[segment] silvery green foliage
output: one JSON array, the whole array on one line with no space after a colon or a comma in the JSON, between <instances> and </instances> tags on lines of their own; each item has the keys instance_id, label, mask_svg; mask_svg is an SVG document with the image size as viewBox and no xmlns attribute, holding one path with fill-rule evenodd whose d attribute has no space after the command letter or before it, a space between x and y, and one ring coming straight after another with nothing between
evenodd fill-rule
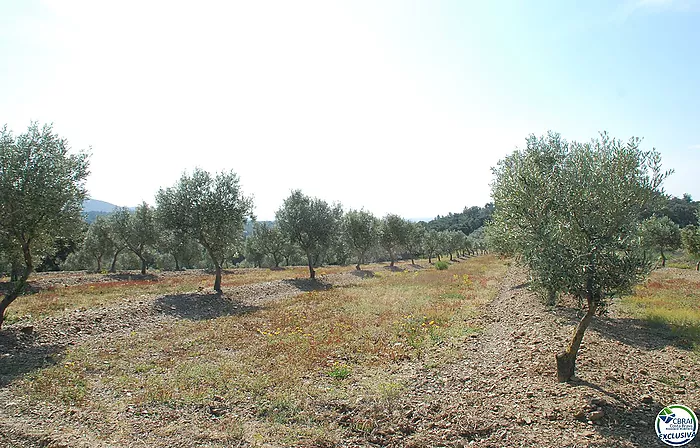
<instances>
[{"instance_id":1,"label":"silvery green foliage","mask_svg":"<svg viewBox=\"0 0 700 448\"><path fill-rule=\"evenodd\" d=\"M344 215L343 224L343 234L357 257L357 269L362 264L366 262L366 257L369 251L378 244L379 229L380 221L370 212L363 210L351 210Z\"/></svg>"},{"instance_id":2,"label":"silvery green foliage","mask_svg":"<svg viewBox=\"0 0 700 448\"><path fill-rule=\"evenodd\" d=\"M0 326L6 308L23 290L36 262L43 256L52 254L56 237L70 237L78 235L82 228L82 204L86 196L84 182L88 175L88 155L84 153L70 154L67 140L53 133L51 125L39 127L37 123L32 123L26 133L15 136L4 126L0 131L0 243L12 265L23 265L23 272L12 291L5 295L0 303Z\"/></svg>"},{"instance_id":3,"label":"silvery green foliage","mask_svg":"<svg viewBox=\"0 0 700 448\"><path fill-rule=\"evenodd\" d=\"M53 133L52 125L41 126L32 122L26 133L15 136L4 126L0 131L0 240L4 241L6 246L18 251L25 257L24 248L28 250L32 262L52 251L55 238L72 236L82 228L82 203L86 196L84 182L88 175L88 157L86 153L70 154L67 140Z\"/></svg>"},{"instance_id":4,"label":"silvery green foliage","mask_svg":"<svg viewBox=\"0 0 700 448\"><path fill-rule=\"evenodd\" d=\"M407 229L407 234L405 239L404 248L405 251L411 259L413 265L414 263L414 258L424 251L424 247L426 235L426 229L424 225L419 223L413 223L406 221Z\"/></svg>"},{"instance_id":5,"label":"silvery green foliage","mask_svg":"<svg viewBox=\"0 0 700 448\"><path fill-rule=\"evenodd\" d=\"M127 208L123 207L117 208L111 217L111 229L113 234L118 242L117 245L121 245L127 248L138 257L141 262L141 266L142 274L145 274L146 268L151 255L149 251L154 247L157 242L157 232L156 225L155 210L144 202L140 205L132 212Z\"/></svg>"},{"instance_id":6,"label":"silvery green foliage","mask_svg":"<svg viewBox=\"0 0 700 448\"><path fill-rule=\"evenodd\" d=\"M253 227L253 241L257 246L258 251L264 255L268 255L274 266L278 268L284 257L285 247L287 240L278 227L273 225L269 225L265 223L256 222Z\"/></svg>"},{"instance_id":7,"label":"silvery green foliage","mask_svg":"<svg viewBox=\"0 0 700 448\"><path fill-rule=\"evenodd\" d=\"M261 267L263 261L266 255L261 243L261 235L254 230L245 238L244 251L245 259L255 267Z\"/></svg>"},{"instance_id":8,"label":"silvery green foliage","mask_svg":"<svg viewBox=\"0 0 700 448\"><path fill-rule=\"evenodd\" d=\"M195 168L190 176L186 172L173 187L159 190L156 196L158 215L164 227L182 232L199 242L207 251L216 269L215 289L220 291L221 268L227 257L235 253L241 246L244 225L248 217L252 217L253 200L243 195L237 175L231 171L219 173L213 176L203 169Z\"/></svg>"},{"instance_id":9,"label":"silvery green foliage","mask_svg":"<svg viewBox=\"0 0 700 448\"><path fill-rule=\"evenodd\" d=\"M423 248L423 253L429 257L429 262L431 262L433 257L437 256L440 251L441 245L441 241L439 236L439 232L431 229L426 232L424 239Z\"/></svg>"},{"instance_id":10,"label":"silvery green foliage","mask_svg":"<svg viewBox=\"0 0 700 448\"><path fill-rule=\"evenodd\" d=\"M530 268L536 284L550 293L565 292L600 304L604 298L626 292L648 272L651 265L641 249L638 217L645 206L653 200L663 180L670 172L662 173L659 152L640 150L640 139L634 138L624 143L603 133L599 138L585 143L567 142L554 132L542 137L529 136L526 147L501 160L493 170L492 194L495 205L495 212L488 233L489 242L503 251L515 254Z\"/></svg>"},{"instance_id":11,"label":"silvery green foliage","mask_svg":"<svg viewBox=\"0 0 700 448\"><path fill-rule=\"evenodd\" d=\"M395 214L387 214L382 220L379 229L379 240L380 244L389 254L392 267L396 259L396 253L405 247L409 234L409 229L410 223L401 217Z\"/></svg>"},{"instance_id":12,"label":"silvery green foliage","mask_svg":"<svg viewBox=\"0 0 700 448\"><path fill-rule=\"evenodd\" d=\"M300 190L294 190L276 213L276 222L282 232L288 240L298 245L306 255L311 279L315 277L314 265L332 245L339 231L342 217L342 210L339 204L330 205L326 202L317 198L312 198L303 194Z\"/></svg>"},{"instance_id":13,"label":"silvery green foliage","mask_svg":"<svg viewBox=\"0 0 700 448\"><path fill-rule=\"evenodd\" d=\"M678 249L681 245L681 232L679 226L668 217L664 216L660 217L652 216L641 223L640 230L640 234L642 238L642 244L646 247L659 252L662 259L662 265L665 265L666 257L663 251Z\"/></svg>"},{"instance_id":14,"label":"silvery green foliage","mask_svg":"<svg viewBox=\"0 0 700 448\"><path fill-rule=\"evenodd\" d=\"M697 260L696 269L700 271L700 210L697 214L697 221L696 225L689 225L684 228L681 233L682 246L686 253Z\"/></svg>"},{"instance_id":15,"label":"silvery green foliage","mask_svg":"<svg viewBox=\"0 0 700 448\"><path fill-rule=\"evenodd\" d=\"M93 222L89 225L81 251L88 257L95 262L97 273L103 269L103 262L109 257L113 255L116 246L111 236L109 223L105 217L101 216L97 216Z\"/></svg>"}]
</instances>

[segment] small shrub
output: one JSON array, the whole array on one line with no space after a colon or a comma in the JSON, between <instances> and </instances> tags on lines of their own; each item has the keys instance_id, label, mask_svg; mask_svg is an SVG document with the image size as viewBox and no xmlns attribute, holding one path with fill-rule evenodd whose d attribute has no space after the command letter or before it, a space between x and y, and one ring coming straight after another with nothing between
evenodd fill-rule
<instances>
[{"instance_id":1,"label":"small shrub","mask_svg":"<svg viewBox=\"0 0 700 448\"><path fill-rule=\"evenodd\" d=\"M333 378L339 380L346 379L350 374L350 369L348 366L337 363L336 362L328 372L328 375Z\"/></svg>"},{"instance_id":2,"label":"small shrub","mask_svg":"<svg viewBox=\"0 0 700 448\"><path fill-rule=\"evenodd\" d=\"M437 270L447 270L449 266L449 264L445 261L439 261L434 264L434 265Z\"/></svg>"}]
</instances>

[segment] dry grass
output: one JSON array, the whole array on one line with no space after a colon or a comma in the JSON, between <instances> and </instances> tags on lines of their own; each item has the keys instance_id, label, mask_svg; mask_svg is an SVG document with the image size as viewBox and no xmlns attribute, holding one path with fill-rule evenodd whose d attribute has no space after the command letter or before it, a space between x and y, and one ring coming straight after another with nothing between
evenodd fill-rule
<instances>
[{"instance_id":1,"label":"dry grass","mask_svg":"<svg viewBox=\"0 0 700 448\"><path fill-rule=\"evenodd\" d=\"M195 291L200 288L209 289L213 287L214 276L199 273L195 274L177 275L155 273L153 279L137 280L117 280L109 281L109 275L89 275L93 281L73 286L51 286L36 293L19 297L8 309L6 317L7 323L51 316L76 308L94 308L120 302L128 298L173 294ZM308 278L308 268L297 266L283 269L239 269L226 271L222 278L222 288L228 288L248 284L292 278ZM320 274L340 272L349 268L337 266L329 266L318 270ZM32 279L41 279L43 274L37 274ZM56 277L56 275L47 275L46 277Z\"/></svg>"},{"instance_id":2,"label":"dry grass","mask_svg":"<svg viewBox=\"0 0 700 448\"><path fill-rule=\"evenodd\" d=\"M503 262L489 255L452 264L449 270L428 269L402 272L380 271L357 286L310 292L268 306L253 313L198 321L182 320L171 326L116 337L96 338L70 350L58 364L29 374L16 385L35 402L48 402L60 409L74 409L98 436L111 443L125 443L136 434L149 434L144 443L167 445L174 433L206 446L231 446L243 440L250 444L300 446L332 444L343 437L343 431L371 429L372 422L354 422L357 428L339 427L328 410L361 397L386 406L400 395L405 385L405 366L412 363L426 366L448 361L454 353L450 348L475 331L472 321L481 306L493 299L506 268ZM223 409L220 415L212 415L214 407Z\"/></svg>"},{"instance_id":3,"label":"dry grass","mask_svg":"<svg viewBox=\"0 0 700 448\"><path fill-rule=\"evenodd\" d=\"M645 319L651 325L669 328L682 344L694 345L697 351L700 347L700 273L683 269L667 268L654 271L648 281L636 289L635 294L624 298L622 302L624 309L635 316Z\"/></svg>"}]
</instances>

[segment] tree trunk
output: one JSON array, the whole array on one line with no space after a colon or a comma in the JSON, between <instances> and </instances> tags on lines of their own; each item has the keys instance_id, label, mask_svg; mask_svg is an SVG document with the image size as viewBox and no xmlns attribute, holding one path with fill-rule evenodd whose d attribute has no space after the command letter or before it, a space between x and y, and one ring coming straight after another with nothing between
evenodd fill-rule
<instances>
[{"instance_id":1,"label":"tree trunk","mask_svg":"<svg viewBox=\"0 0 700 448\"><path fill-rule=\"evenodd\" d=\"M554 306L556 303L556 292L553 288L548 288L546 292L546 305L549 306Z\"/></svg>"},{"instance_id":2,"label":"tree trunk","mask_svg":"<svg viewBox=\"0 0 700 448\"><path fill-rule=\"evenodd\" d=\"M217 262L215 262L215 275L214 290L218 292L218 293L222 293L221 282L222 284L222 271L221 264Z\"/></svg>"},{"instance_id":3,"label":"tree trunk","mask_svg":"<svg viewBox=\"0 0 700 448\"><path fill-rule=\"evenodd\" d=\"M393 267L395 263L395 259L394 254L392 250L389 250L390 260L390 267Z\"/></svg>"},{"instance_id":4,"label":"tree trunk","mask_svg":"<svg viewBox=\"0 0 700 448\"><path fill-rule=\"evenodd\" d=\"M439 254L437 254L438 261L441 261L441 255Z\"/></svg>"},{"instance_id":5,"label":"tree trunk","mask_svg":"<svg viewBox=\"0 0 700 448\"><path fill-rule=\"evenodd\" d=\"M139 255L139 257L141 260L141 274L145 276L146 272L147 265L145 257L143 257Z\"/></svg>"},{"instance_id":6,"label":"tree trunk","mask_svg":"<svg viewBox=\"0 0 700 448\"><path fill-rule=\"evenodd\" d=\"M415 265L414 259L412 254L411 256L411 264L414 265Z\"/></svg>"},{"instance_id":7,"label":"tree trunk","mask_svg":"<svg viewBox=\"0 0 700 448\"><path fill-rule=\"evenodd\" d=\"M450 259L450 261L453 261L453 257L452 252L449 253Z\"/></svg>"},{"instance_id":8,"label":"tree trunk","mask_svg":"<svg viewBox=\"0 0 700 448\"><path fill-rule=\"evenodd\" d=\"M358 259L358 262L355 267L357 271L361 270L360 264Z\"/></svg>"},{"instance_id":9,"label":"tree trunk","mask_svg":"<svg viewBox=\"0 0 700 448\"><path fill-rule=\"evenodd\" d=\"M22 248L25 261L25 269L10 292L7 293L0 302L0 330L2 327L7 307L24 291L29 277L33 270L33 263L29 246L29 243L24 243Z\"/></svg>"},{"instance_id":10,"label":"tree trunk","mask_svg":"<svg viewBox=\"0 0 700 448\"><path fill-rule=\"evenodd\" d=\"M309 252L307 250L307 258L310 276L310 279L315 279L315 271L313 267L313 258Z\"/></svg>"},{"instance_id":11,"label":"tree trunk","mask_svg":"<svg viewBox=\"0 0 700 448\"><path fill-rule=\"evenodd\" d=\"M176 255L173 254L173 256L175 263L175 270L178 271L180 270L179 261Z\"/></svg>"},{"instance_id":12,"label":"tree trunk","mask_svg":"<svg viewBox=\"0 0 700 448\"><path fill-rule=\"evenodd\" d=\"M432 264L432 257L433 256L429 255L429 264Z\"/></svg>"},{"instance_id":13,"label":"tree trunk","mask_svg":"<svg viewBox=\"0 0 700 448\"><path fill-rule=\"evenodd\" d=\"M118 249L115 253L113 258L109 272L113 273L116 272L116 263L119 255L123 249L122 247L122 249Z\"/></svg>"},{"instance_id":14,"label":"tree trunk","mask_svg":"<svg viewBox=\"0 0 700 448\"><path fill-rule=\"evenodd\" d=\"M696 265L696 271L700 271L700 261L698 261Z\"/></svg>"},{"instance_id":15,"label":"tree trunk","mask_svg":"<svg viewBox=\"0 0 700 448\"><path fill-rule=\"evenodd\" d=\"M661 255L662 263L662 267L665 267L666 259L665 255L663 251L663 250L660 251Z\"/></svg>"},{"instance_id":16,"label":"tree trunk","mask_svg":"<svg viewBox=\"0 0 700 448\"><path fill-rule=\"evenodd\" d=\"M580 347L584 333L594 316L598 306L597 301L593 298L590 292L587 294L588 310L577 326L574 332L569 345L566 350L556 355L558 382L567 382L572 378L575 372L575 364L577 353Z\"/></svg>"},{"instance_id":17,"label":"tree trunk","mask_svg":"<svg viewBox=\"0 0 700 448\"><path fill-rule=\"evenodd\" d=\"M10 281L13 282L17 282L19 279L21 275L21 270L22 272L21 265L18 263L13 261L11 266Z\"/></svg>"},{"instance_id":18,"label":"tree trunk","mask_svg":"<svg viewBox=\"0 0 700 448\"><path fill-rule=\"evenodd\" d=\"M102 255L101 255L97 257L96 256L97 266L97 271L99 274L102 270Z\"/></svg>"}]
</instances>

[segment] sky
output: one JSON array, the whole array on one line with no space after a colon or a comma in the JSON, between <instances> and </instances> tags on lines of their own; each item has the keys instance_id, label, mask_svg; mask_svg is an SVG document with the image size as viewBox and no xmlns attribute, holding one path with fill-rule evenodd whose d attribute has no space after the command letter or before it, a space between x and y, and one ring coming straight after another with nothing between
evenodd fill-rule
<instances>
[{"instance_id":1,"label":"sky","mask_svg":"<svg viewBox=\"0 0 700 448\"><path fill-rule=\"evenodd\" d=\"M665 167L676 171L665 183L667 193L700 195L700 0L485 1L181 1L0 0L0 122L19 135L33 121L53 124L55 132L69 140L72 150L91 150L90 176L86 184L92 198L127 206L153 201L157 189L172 186L184 172L198 167L211 171L232 170L239 174L243 192L254 197L257 219L270 219L293 188L351 209L363 207L379 216L395 212L408 218L431 218L490 201L491 166L523 144L527 135L557 131L568 140L588 141L604 130L618 138L643 137L643 149L657 148Z\"/></svg>"}]
</instances>

